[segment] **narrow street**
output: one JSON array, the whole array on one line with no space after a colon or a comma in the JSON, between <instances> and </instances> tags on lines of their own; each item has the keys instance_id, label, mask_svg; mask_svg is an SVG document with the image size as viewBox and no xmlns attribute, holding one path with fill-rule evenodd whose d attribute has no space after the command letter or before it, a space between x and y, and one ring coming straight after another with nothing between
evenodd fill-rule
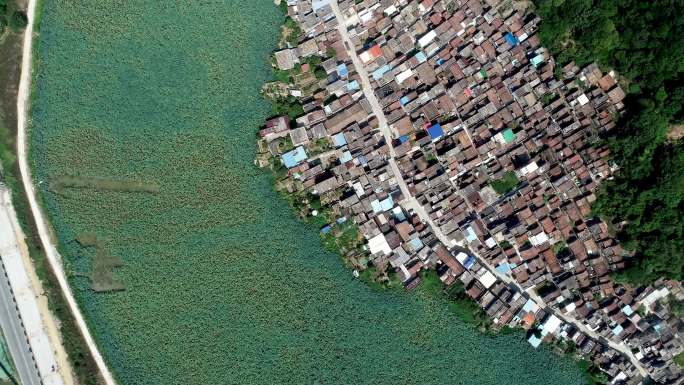
<instances>
[{"instance_id":1,"label":"narrow street","mask_svg":"<svg viewBox=\"0 0 684 385\"><path fill-rule=\"evenodd\" d=\"M373 113L378 120L379 127L390 149L389 165L401 190L405 200L401 203L406 209L413 210L423 222L428 224L438 239L448 248L455 246L454 241L448 238L430 217L424 208L409 191L405 181L396 163L395 157L396 153L392 144L392 133L383 110L375 95L368 75L355 49L347 29L344 17L336 1L334 0L330 3L338 24L338 28L347 52L351 59L357 72L361 78L361 88L372 109ZM585 324L574 318L546 305L540 297L532 291L526 291L510 276L500 273L486 260L474 251L469 251L477 261L500 280L507 284L515 287L522 293L526 295L546 310L566 322L573 325L593 339L604 342L627 357L640 372L643 376L647 376L647 372L628 347L603 338L588 328Z\"/></svg>"}]
</instances>

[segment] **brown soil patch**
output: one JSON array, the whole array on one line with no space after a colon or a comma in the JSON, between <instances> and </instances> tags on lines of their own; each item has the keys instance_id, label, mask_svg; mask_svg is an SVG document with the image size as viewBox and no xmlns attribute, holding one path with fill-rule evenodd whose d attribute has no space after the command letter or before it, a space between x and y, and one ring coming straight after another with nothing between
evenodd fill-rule
<instances>
[{"instance_id":1,"label":"brown soil patch","mask_svg":"<svg viewBox=\"0 0 684 385\"><path fill-rule=\"evenodd\" d=\"M668 140L678 140L684 138L684 124L681 124L677 125L672 125L669 130L667 136Z\"/></svg>"},{"instance_id":2,"label":"brown soil patch","mask_svg":"<svg viewBox=\"0 0 684 385\"><path fill-rule=\"evenodd\" d=\"M7 136L12 138L11 140L12 148L15 142L17 117L16 116L16 106L21 60L22 35L8 30L0 40L0 72L0 127L7 129Z\"/></svg>"}]
</instances>

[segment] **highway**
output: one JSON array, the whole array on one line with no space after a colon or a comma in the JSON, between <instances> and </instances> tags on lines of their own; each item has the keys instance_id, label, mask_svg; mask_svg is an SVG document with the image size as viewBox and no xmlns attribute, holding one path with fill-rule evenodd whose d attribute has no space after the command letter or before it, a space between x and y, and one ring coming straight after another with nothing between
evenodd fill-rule
<instances>
[{"instance_id":1,"label":"highway","mask_svg":"<svg viewBox=\"0 0 684 385\"><path fill-rule=\"evenodd\" d=\"M0 263L0 326L2 329L9 352L12 358L15 368L14 374L22 385L41 385L40 377L26 336L24 327L21 321L19 314L5 269L4 264Z\"/></svg>"},{"instance_id":2,"label":"highway","mask_svg":"<svg viewBox=\"0 0 684 385\"><path fill-rule=\"evenodd\" d=\"M67 383L64 379L64 372L70 368L59 365L55 351L61 347L55 346L61 342L51 340L47 324L51 316L45 307L42 313L39 302L40 290L29 277L29 272L19 244L24 240L11 202L9 190L4 186L0 186L0 254L2 265L2 273L0 277L0 289L3 313L8 318L2 320L7 339L22 342L22 347L13 351L12 356L18 368L20 378L23 384L63 385Z\"/></svg>"},{"instance_id":3,"label":"highway","mask_svg":"<svg viewBox=\"0 0 684 385\"><path fill-rule=\"evenodd\" d=\"M409 191L395 160L396 153L392 144L393 136L382 107L378 101L371 84L369 76L360 59L348 32L344 17L338 5L337 0L333 0L330 4L338 23L338 30L344 43L346 50L352 61L356 71L360 75L362 92L368 101L379 124L379 129L383 135L390 149L388 162L403 195L404 201L400 202L406 209L413 210L424 223L428 224L438 239L449 249L456 246L454 241L448 238L434 222L423 207ZM528 298L532 298L539 306L566 322L573 325L590 337L598 341L602 341L628 358L644 377L647 376L647 372L636 357L626 345L608 340L599 335L582 322L549 306L533 291L527 291L516 281L510 276L499 272L489 262L474 251L468 252L483 266L500 280L509 285L515 287Z\"/></svg>"}]
</instances>

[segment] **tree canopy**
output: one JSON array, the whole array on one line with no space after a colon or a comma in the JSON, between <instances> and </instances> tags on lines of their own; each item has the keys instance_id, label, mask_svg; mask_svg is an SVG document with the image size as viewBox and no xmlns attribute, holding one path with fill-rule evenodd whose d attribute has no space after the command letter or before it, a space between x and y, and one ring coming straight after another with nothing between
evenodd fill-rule
<instances>
[{"instance_id":1,"label":"tree canopy","mask_svg":"<svg viewBox=\"0 0 684 385\"><path fill-rule=\"evenodd\" d=\"M683 120L684 87L682 81L684 63L684 2L673 0L536 0L537 11L541 18L540 35L543 44L549 48L561 64L572 61L582 66L596 60L602 67L618 70L622 83L630 93L625 101L626 112L619 122L618 127L607 135L605 142L611 150L613 160L620 168L615 178L604 183L593 208L594 213L616 224L619 239L627 250L635 252L627 269L617 276L625 281L638 284L650 282L662 276L674 279L684 279L684 154L682 140L668 139L668 131Z\"/></svg>"}]
</instances>

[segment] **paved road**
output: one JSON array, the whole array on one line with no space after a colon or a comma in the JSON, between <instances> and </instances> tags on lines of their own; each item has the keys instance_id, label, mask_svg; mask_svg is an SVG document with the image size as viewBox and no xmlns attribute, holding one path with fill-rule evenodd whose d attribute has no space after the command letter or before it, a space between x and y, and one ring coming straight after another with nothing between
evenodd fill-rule
<instances>
[{"instance_id":1,"label":"paved road","mask_svg":"<svg viewBox=\"0 0 684 385\"><path fill-rule=\"evenodd\" d=\"M334 14L338 21L338 29L347 51L361 80L361 88L372 109L379 123L379 129L382 133L390 149L390 156L388 162L403 195L405 200L401 203L405 208L413 210L423 222L427 223L440 241L449 248L455 246L454 240L448 238L434 222L423 207L409 191L395 160L396 153L392 144L392 133L383 110L374 92L367 72L358 56L348 32L344 17L335 0L330 3ZM500 273L489 262L474 251L469 251L478 261L482 265L499 279L509 285L516 287L520 292L525 294L548 312L554 314L559 318L576 327L584 333L596 340L602 341L628 358L644 377L647 372L628 347L623 344L619 344L604 338L588 328L584 323L574 318L548 306L534 291L525 291L511 276Z\"/></svg>"},{"instance_id":2,"label":"paved road","mask_svg":"<svg viewBox=\"0 0 684 385\"><path fill-rule=\"evenodd\" d=\"M41 385L41 380L33 356L31 352L28 340L25 334L25 330L19 315L5 270L4 265L0 263L0 326L4 334L8 349L14 363L16 376L22 385Z\"/></svg>"},{"instance_id":3,"label":"paved road","mask_svg":"<svg viewBox=\"0 0 684 385\"><path fill-rule=\"evenodd\" d=\"M41 314L39 303L39 294L29 277L29 273L23 259L20 243L22 235L11 203L9 190L4 186L0 186L0 253L3 274L0 275L0 286L3 290L3 306L10 318L17 318L22 321L17 325L8 325L7 333L22 335L26 349L30 349L27 355L15 357L15 360L31 361L35 374L39 376L37 383L29 378L24 382L24 374L20 373L20 377L24 383L50 385L65 385L60 366L56 358L55 349L49 337L49 332L43 317L49 317L49 314Z\"/></svg>"},{"instance_id":4,"label":"paved road","mask_svg":"<svg viewBox=\"0 0 684 385\"><path fill-rule=\"evenodd\" d=\"M22 66L17 101L17 153L22 182L25 189L31 210L45 254L51 268L57 279L62 294L65 299L70 310L106 385L116 385L113 376L106 364L89 330L68 283L62 264L62 259L51 239L48 223L38 203L28 162L27 126L31 87L33 31L37 4L37 0L29 0L27 8L28 22L24 37L22 56Z\"/></svg>"}]
</instances>

